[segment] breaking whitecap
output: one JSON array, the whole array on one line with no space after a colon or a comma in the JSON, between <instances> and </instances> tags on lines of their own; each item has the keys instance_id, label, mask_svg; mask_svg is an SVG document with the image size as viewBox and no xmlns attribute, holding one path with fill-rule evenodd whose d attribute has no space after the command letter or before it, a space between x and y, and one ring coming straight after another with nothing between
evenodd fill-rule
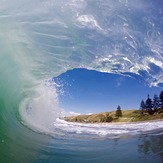
<instances>
[{"instance_id":1,"label":"breaking whitecap","mask_svg":"<svg viewBox=\"0 0 163 163\"><path fill-rule=\"evenodd\" d=\"M122 136L126 135L130 136L132 135L136 135L148 133L154 133L154 132L162 129L163 127L163 121L154 121L146 122L128 123L121 123L123 124L116 123L118 124L112 123L108 124L106 123L98 124L100 123L94 124L88 124L80 123L68 122L61 119L57 118L55 124L54 122L54 127L60 129L65 132L65 131L68 133L85 134L90 135L103 136L109 138L113 138Z\"/></svg>"}]
</instances>

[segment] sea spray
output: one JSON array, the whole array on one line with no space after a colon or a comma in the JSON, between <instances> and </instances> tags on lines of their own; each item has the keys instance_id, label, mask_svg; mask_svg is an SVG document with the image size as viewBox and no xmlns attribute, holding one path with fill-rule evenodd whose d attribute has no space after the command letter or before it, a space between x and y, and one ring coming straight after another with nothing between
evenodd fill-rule
<instances>
[{"instance_id":1,"label":"sea spray","mask_svg":"<svg viewBox=\"0 0 163 163\"><path fill-rule=\"evenodd\" d=\"M21 103L20 108L20 113L22 120L24 124L29 126L33 129L40 132L52 132L52 131L54 127L53 125L57 118L65 115L63 110L59 108L58 99L58 97L56 91L55 84L50 81L52 80L46 80L45 82L41 83L35 91L36 91L36 94L31 98L27 98Z\"/></svg>"}]
</instances>

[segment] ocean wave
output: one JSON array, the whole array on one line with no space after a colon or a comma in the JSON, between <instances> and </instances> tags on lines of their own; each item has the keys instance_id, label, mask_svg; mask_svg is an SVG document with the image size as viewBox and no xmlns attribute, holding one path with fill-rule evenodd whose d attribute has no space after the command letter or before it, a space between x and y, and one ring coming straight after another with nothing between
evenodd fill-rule
<instances>
[{"instance_id":1,"label":"ocean wave","mask_svg":"<svg viewBox=\"0 0 163 163\"><path fill-rule=\"evenodd\" d=\"M0 137L13 140L13 138L10 134L14 128L16 136L25 137L24 129L21 125L21 121L29 127L44 131L48 130L52 131L54 127L62 129L67 132L100 134L102 135L126 133L138 133L142 131L154 130L162 127L161 122L139 124L115 125L100 125L101 127L94 125L85 125L61 123L54 121L59 117L64 115L58 104L57 94L55 90L51 91L49 87L45 86L45 80L61 74L71 69L78 68L83 68L90 69L102 72L116 73L142 79L150 86L156 86L163 83L163 69L162 65L163 61L163 46L162 23L162 8L155 2L151 1L151 3L138 0L133 2L108 0L92 0L88 1L84 0L62 0L58 1L52 0L47 1L41 0L31 1L33 0L13 0L11 5L10 0L0 1L0 18L1 22L0 27L0 46L1 50L0 55L0 74L1 78L0 83L0 106L1 110L0 115L1 120L0 127L2 130Z\"/></svg>"},{"instance_id":2,"label":"ocean wave","mask_svg":"<svg viewBox=\"0 0 163 163\"><path fill-rule=\"evenodd\" d=\"M86 134L101 136L108 138L113 138L122 136L126 135L127 136L143 134L144 132L144 134L148 132L148 133L156 131L161 130L163 129L163 126L162 121L152 121L146 122L128 123L124 123L118 124L120 123L115 124L109 123L111 124L106 123L94 124L89 124L79 123L69 122L62 120L58 118L54 124L55 128L60 128L60 129L69 133Z\"/></svg>"}]
</instances>

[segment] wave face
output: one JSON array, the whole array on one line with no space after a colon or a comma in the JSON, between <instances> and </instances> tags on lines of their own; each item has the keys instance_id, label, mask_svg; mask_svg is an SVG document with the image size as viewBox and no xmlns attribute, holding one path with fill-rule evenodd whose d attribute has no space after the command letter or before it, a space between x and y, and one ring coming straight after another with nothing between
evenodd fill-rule
<instances>
[{"instance_id":1,"label":"wave face","mask_svg":"<svg viewBox=\"0 0 163 163\"><path fill-rule=\"evenodd\" d=\"M64 110L59 108L57 95L55 90L56 85L50 81L51 77L59 75L68 70L75 68L83 68L95 70L103 72L116 73L142 79L152 86L155 86L163 83L163 33L162 29L163 25L163 11L158 1L145 1L137 0L133 1L121 0L63 0L34 0L13 0L12 3L8 0L2 0L0 3L0 56L0 120L0 152L5 161L11 160L15 161L19 152L24 153L28 152L30 157L34 159L33 153L42 141L41 136L29 130L31 128L39 132L58 134L59 128L54 125L62 122L56 122L57 118L64 115Z\"/></svg>"}]
</instances>

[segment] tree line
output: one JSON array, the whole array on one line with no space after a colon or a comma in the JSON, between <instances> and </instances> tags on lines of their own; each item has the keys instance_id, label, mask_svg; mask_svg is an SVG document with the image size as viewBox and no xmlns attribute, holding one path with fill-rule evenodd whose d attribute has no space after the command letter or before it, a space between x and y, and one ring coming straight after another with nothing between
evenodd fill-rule
<instances>
[{"instance_id":1,"label":"tree line","mask_svg":"<svg viewBox=\"0 0 163 163\"><path fill-rule=\"evenodd\" d=\"M159 95L159 96L156 94L154 95L153 100L150 98L149 93L145 102L143 99L140 104L140 109L142 114L149 113L151 115L155 113L159 113L163 112L163 91L161 91Z\"/></svg>"}]
</instances>

